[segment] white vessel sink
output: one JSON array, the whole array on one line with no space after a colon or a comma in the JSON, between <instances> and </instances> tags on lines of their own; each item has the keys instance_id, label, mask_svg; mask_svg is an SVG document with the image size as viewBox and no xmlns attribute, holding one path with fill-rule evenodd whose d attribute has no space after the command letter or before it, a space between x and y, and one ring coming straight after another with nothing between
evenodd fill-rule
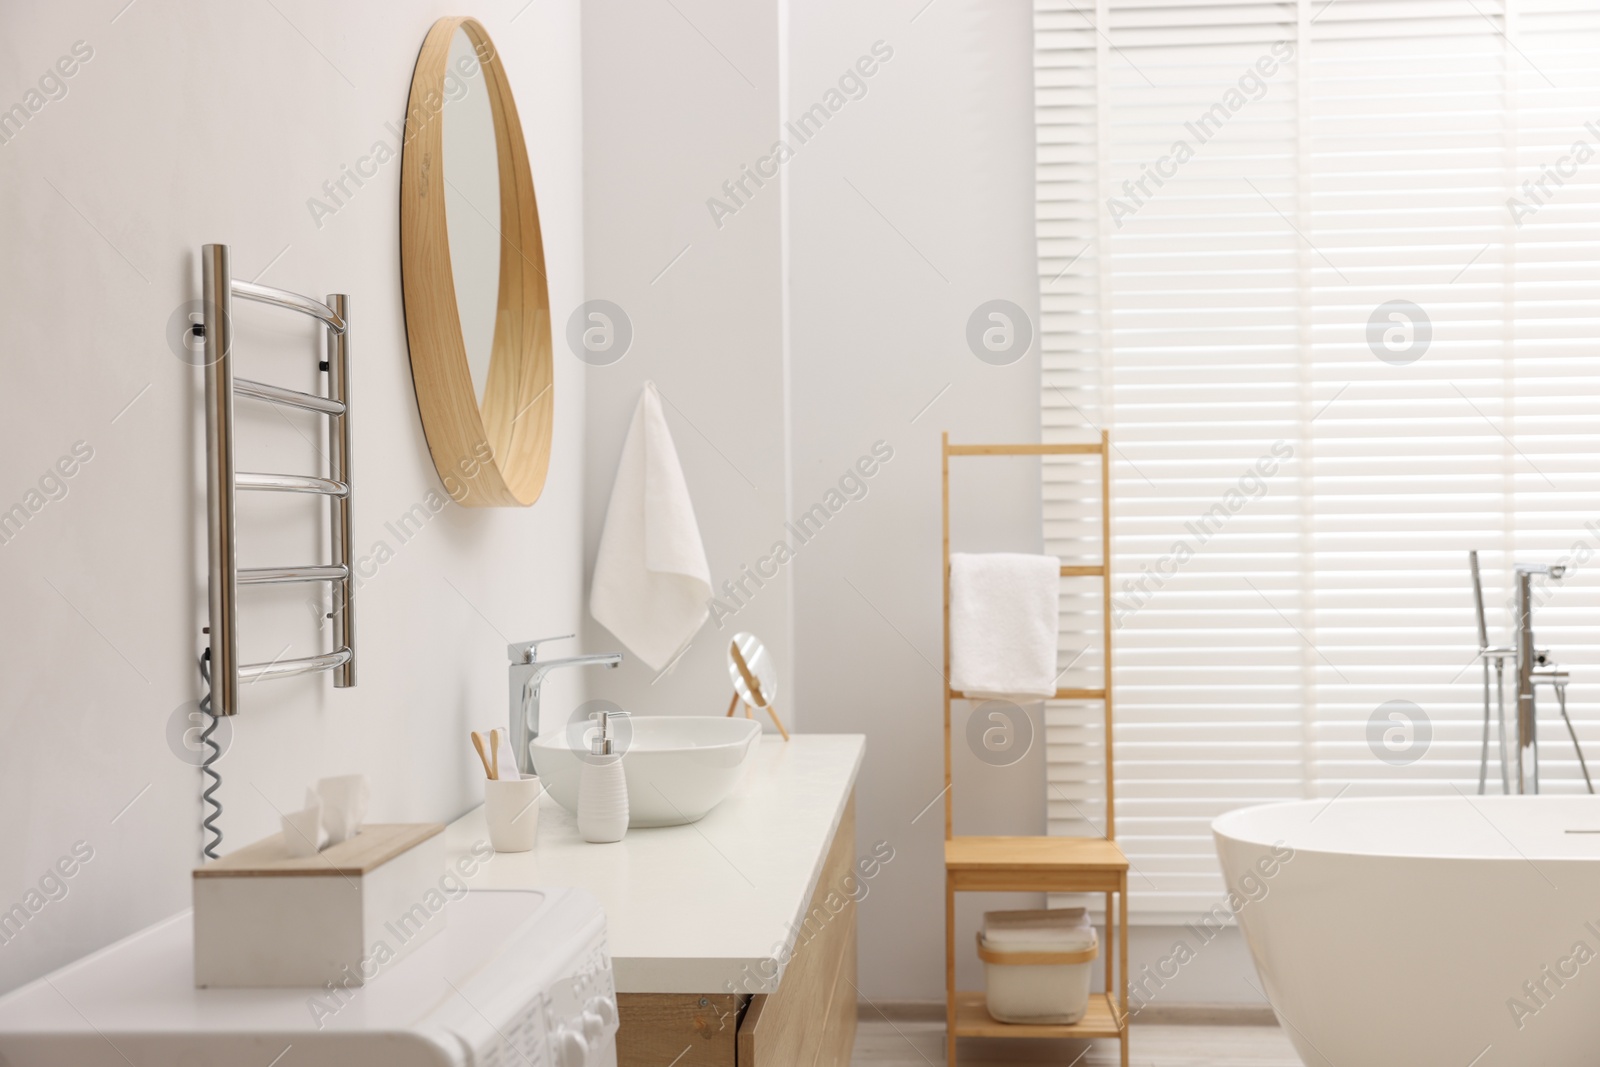
<instances>
[{"instance_id":1,"label":"white vessel sink","mask_svg":"<svg viewBox=\"0 0 1600 1067\"><path fill-rule=\"evenodd\" d=\"M760 724L752 719L704 716L639 716L629 718L632 734L622 759L629 797L630 827L671 826L697 822L726 798L739 780L762 732ZM580 771L579 755L571 747L575 739L560 731L536 738L530 745L535 771L552 797L571 813L577 811Z\"/></svg>"}]
</instances>

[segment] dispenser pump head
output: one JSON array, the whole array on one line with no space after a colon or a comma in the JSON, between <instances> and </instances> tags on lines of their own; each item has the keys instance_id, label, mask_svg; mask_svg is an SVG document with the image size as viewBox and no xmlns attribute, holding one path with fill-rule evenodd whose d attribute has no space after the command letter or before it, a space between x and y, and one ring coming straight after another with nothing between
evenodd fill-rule
<instances>
[{"instance_id":1,"label":"dispenser pump head","mask_svg":"<svg viewBox=\"0 0 1600 1067\"><path fill-rule=\"evenodd\" d=\"M615 741L610 732L610 722L613 717L626 715L629 713L619 710L598 710L590 714L589 719L599 721L600 729L590 738L590 754L597 756L607 756L616 754Z\"/></svg>"}]
</instances>

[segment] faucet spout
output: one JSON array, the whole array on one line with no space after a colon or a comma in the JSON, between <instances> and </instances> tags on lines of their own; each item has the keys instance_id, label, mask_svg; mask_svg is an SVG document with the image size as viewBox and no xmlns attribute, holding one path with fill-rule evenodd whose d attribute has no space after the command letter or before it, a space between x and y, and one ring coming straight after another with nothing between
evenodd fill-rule
<instances>
[{"instance_id":1,"label":"faucet spout","mask_svg":"<svg viewBox=\"0 0 1600 1067\"><path fill-rule=\"evenodd\" d=\"M509 733L519 772L526 775L535 773L529 744L538 736L540 695L544 678L553 670L566 667L598 666L613 670L623 661L623 653L617 652L581 655L542 662L538 660L538 645L548 640L562 640L567 638L548 638L507 646L511 661L509 672Z\"/></svg>"}]
</instances>

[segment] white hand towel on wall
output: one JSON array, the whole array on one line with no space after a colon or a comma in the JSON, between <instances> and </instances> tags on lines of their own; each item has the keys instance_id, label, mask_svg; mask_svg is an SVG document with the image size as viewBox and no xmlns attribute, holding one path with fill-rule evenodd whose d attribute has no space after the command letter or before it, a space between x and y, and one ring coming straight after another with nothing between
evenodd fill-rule
<instances>
[{"instance_id":1,"label":"white hand towel on wall","mask_svg":"<svg viewBox=\"0 0 1600 1067\"><path fill-rule=\"evenodd\" d=\"M649 667L657 671L671 661L706 620L711 589L709 567L681 466L653 383L645 383L626 438L599 545L591 591L590 612Z\"/></svg>"},{"instance_id":2,"label":"white hand towel on wall","mask_svg":"<svg viewBox=\"0 0 1600 1067\"><path fill-rule=\"evenodd\" d=\"M951 687L968 695L985 698L1034 699L1053 696L1056 688L1059 623L1059 559L1053 556L1004 553L951 555Z\"/></svg>"}]
</instances>

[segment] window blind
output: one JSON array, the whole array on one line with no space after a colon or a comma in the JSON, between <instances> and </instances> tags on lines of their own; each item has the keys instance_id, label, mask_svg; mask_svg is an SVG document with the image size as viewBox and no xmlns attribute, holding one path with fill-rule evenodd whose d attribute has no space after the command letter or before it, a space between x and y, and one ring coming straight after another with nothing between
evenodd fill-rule
<instances>
[{"instance_id":1,"label":"window blind","mask_svg":"<svg viewBox=\"0 0 1600 1067\"><path fill-rule=\"evenodd\" d=\"M1600 491L1600 8L1580 0L1035 0L1037 220L1045 440L1070 440L1104 426L1112 437L1118 835L1134 865L1131 906L1146 921L1201 913L1223 897L1208 824L1239 805L1304 798L1476 791L1482 712L1467 550L1481 551L1492 640L1508 637L1513 563L1566 562L1568 578L1538 591L1538 642L1573 672L1569 705L1582 740L1600 751ZM1100 830L1098 708L1053 702L1046 710L1050 832L1063 835ZM1042 484L1047 550L1080 556L1096 522L1093 478L1069 462L1046 462ZM1544 790L1582 790L1574 752L1548 693L1540 701ZM1062 662L1092 678L1098 615L1087 599L1063 596Z\"/></svg>"}]
</instances>

